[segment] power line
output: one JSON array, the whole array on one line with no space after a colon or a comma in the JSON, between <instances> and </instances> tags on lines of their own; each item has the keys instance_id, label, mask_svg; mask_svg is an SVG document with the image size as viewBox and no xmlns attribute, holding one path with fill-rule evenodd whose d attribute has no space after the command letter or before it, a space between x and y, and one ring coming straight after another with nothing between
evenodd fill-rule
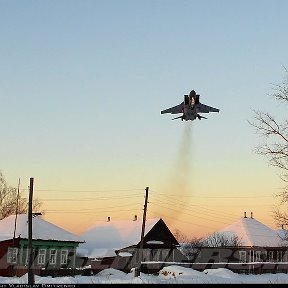
<instances>
[{"instance_id":1,"label":"power line","mask_svg":"<svg viewBox=\"0 0 288 288\"><path fill-rule=\"evenodd\" d=\"M87 193L104 192L120 192L127 191L125 192L132 191L141 191L144 189L140 189L136 188L138 189L109 189L91 190L70 190L52 189L35 189L35 192L56 192L73 193L79 193L83 192ZM28 191L30 189L24 189L26 188L20 190L24 191Z\"/></svg>"}]
</instances>

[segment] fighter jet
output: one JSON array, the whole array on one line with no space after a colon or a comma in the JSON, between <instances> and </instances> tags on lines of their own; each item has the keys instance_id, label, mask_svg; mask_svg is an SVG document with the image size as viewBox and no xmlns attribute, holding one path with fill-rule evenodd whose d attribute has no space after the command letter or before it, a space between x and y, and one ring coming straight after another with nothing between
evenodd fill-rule
<instances>
[{"instance_id":1,"label":"fighter jet","mask_svg":"<svg viewBox=\"0 0 288 288\"><path fill-rule=\"evenodd\" d=\"M197 93L193 90L192 90L189 95L184 95L184 101L178 105L161 111L161 114L171 113L172 114L177 114L182 113L182 115L178 117L172 119L172 120L179 119L187 121L189 120L194 121L197 117L200 121L202 118L207 119L206 117L200 115L199 113L219 112L219 109L208 106L199 102L200 95L196 94Z\"/></svg>"}]
</instances>

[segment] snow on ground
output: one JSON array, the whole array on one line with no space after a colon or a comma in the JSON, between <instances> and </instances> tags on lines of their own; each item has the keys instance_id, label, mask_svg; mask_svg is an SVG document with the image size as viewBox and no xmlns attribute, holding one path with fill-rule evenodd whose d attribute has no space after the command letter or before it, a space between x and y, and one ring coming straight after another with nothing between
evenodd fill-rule
<instances>
[{"instance_id":1,"label":"snow on ground","mask_svg":"<svg viewBox=\"0 0 288 288\"><path fill-rule=\"evenodd\" d=\"M141 273L139 277L135 277L133 272L127 274L121 271L112 268L106 269L93 276L80 276L80 275L73 277L69 276L65 277L43 277L35 276L35 284L124 284L122 283L131 284L288 284L288 274L282 273L270 274L252 275L238 274L224 268L212 269L207 269L202 272L196 271L196 270L175 265L171 265L160 270L158 275L145 274ZM28 275L26 274L21 277L0 277L0 284L28 284Z\"/></svg>"}]
</instances>

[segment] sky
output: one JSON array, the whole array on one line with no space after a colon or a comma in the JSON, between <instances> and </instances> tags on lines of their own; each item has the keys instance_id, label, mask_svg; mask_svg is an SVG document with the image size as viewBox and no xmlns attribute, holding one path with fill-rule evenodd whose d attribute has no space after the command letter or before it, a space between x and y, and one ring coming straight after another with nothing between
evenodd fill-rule
<instances>
[{"instance_id":1,"label":"sky","mask_svg":"<svg viewBox=\"0 0 288 288\"><path fill-rule=\"evenodd\" d=\"M288 284L288 277L286 273L267 273L255 275L251 274L238 274L224 268L218 268L206 269L202 272L189 268L178 266L176 262L174 265L168 266L161 269L157 275L140 273L140 276L135 277L133 271L127 274L121 271L112 268L104 269L95 275L87 276L76 275L75 277L70 276L60 277L43 277L35 275L35 284L59 284L65 285L82 284L152 284ZM21 277L0 277L0 283L8 286L10 284L28 284L28 275L26 274Z\"/></svg>"},{"instance_id":2,"label":"sky","mask_svg":"<svg viewBox=\"0 0 288 288\"><path fill-rule=\"evenodd\" d=\"M9 186L17 187L20 178L20 187L24 197L28 197L29 178L34 178L34 198L41 200L46 220L80 235L96 221L106 219L133 219L135 215L142 217L144 204L145 188L149 187L147 218L161 217L172 231L178 230L188 237L200 237L228 225L243 216L244 210L271 228L277 228L272 216L273 207L279 201L275 196L284 187L276 169L269 166L267 160L254 153L255 147L263 141L247 121L253 119L253 109L267 111L281 121L288 112L272 98L273 85L283 82L288 61L286 31L288 2L283 0L230 1L226 0L157 0L137 1L133 0L39 1L16 1L0 0L0 101L1 114L0 168ZM221 112L207 114L207 119L192 121L171 121L172 115L161 115L160 111L181 103L185 95L193 89L200 95L200 102L218 108Z\"/></svg>"}]
</instances>

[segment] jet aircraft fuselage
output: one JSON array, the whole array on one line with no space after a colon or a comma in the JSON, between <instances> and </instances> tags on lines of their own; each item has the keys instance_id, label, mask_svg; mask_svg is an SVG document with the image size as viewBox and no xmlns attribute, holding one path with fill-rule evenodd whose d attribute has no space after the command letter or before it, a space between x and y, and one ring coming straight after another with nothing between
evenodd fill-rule
<instances>
[{"instance_id":1,"label":"jet aircraft fuselage","mask_svg":"<svg viewBox=\"0 0 288 288\"><path fill-rule=\"evenodd\" d=\"M218 108L211 107L201 103L199 102L200 95L196 94L195 90L192 90L189 95L184 95L184 101L178 105L161 111L161 114L169 113L173 114L177 114L182 113L182 115L172 119L172 120L179 119L187 121L189 120L194 121L197 117L200 121L202 118L207 119L206 117L200 115L199 113L219 112Z\"/></svg>"}]
</instances>

